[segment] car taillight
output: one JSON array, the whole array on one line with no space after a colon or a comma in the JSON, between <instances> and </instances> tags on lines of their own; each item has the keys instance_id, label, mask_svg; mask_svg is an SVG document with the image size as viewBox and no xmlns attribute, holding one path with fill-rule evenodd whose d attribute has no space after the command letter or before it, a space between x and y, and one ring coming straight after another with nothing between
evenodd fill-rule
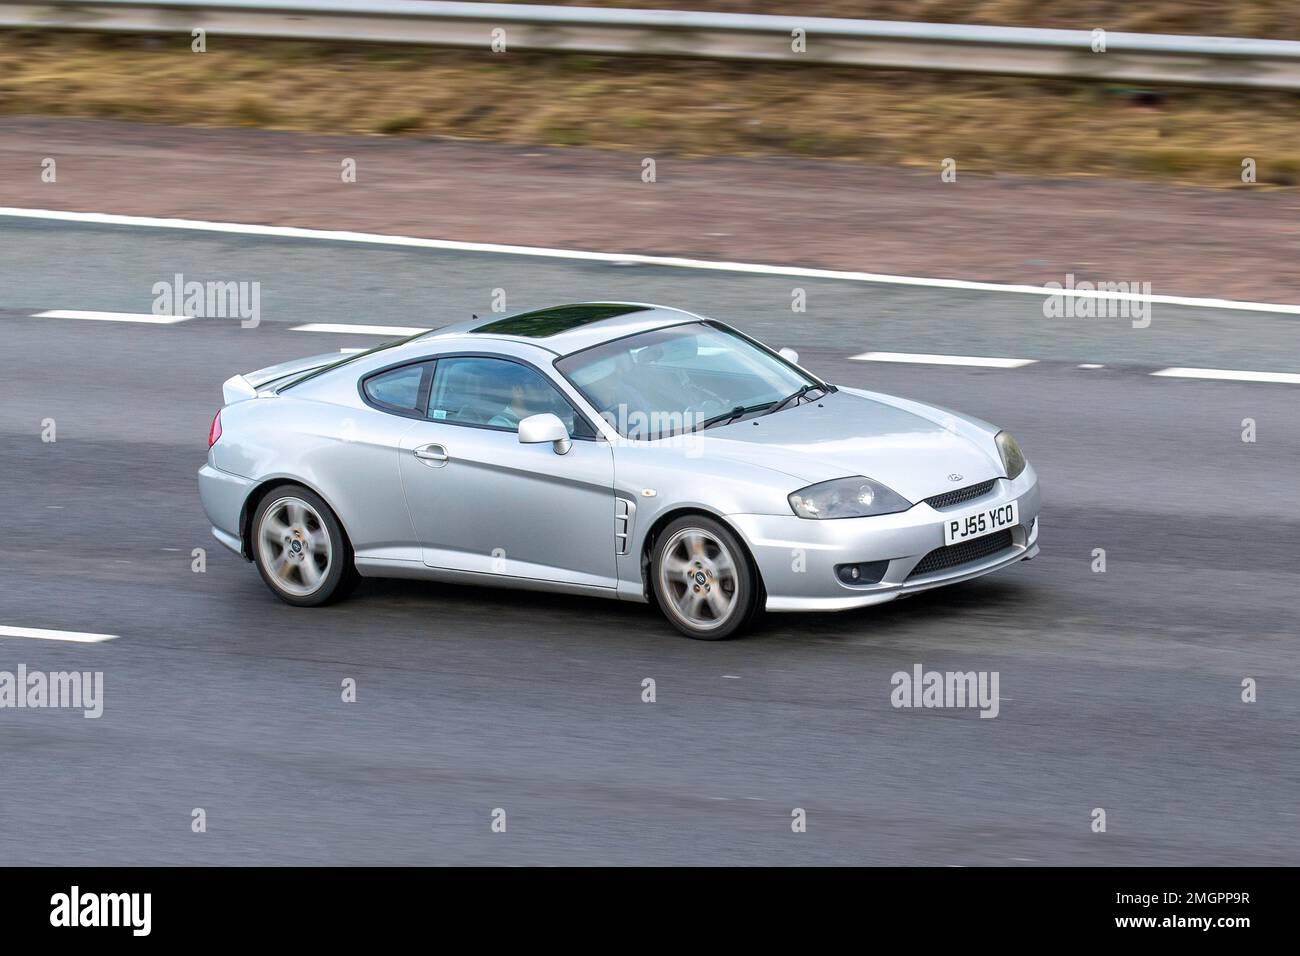
<instances>
[{"instance_id":1,"label":"car taillight","mask_svg":"<svg viewBox=\"0 0 1300 956\"><path fill-rule=\"evenodd\" d=\"M209 435L209 449L220 439L222 434L221 417L220 411L218 411L212 422Z\"/></svg>"}]
</instances>

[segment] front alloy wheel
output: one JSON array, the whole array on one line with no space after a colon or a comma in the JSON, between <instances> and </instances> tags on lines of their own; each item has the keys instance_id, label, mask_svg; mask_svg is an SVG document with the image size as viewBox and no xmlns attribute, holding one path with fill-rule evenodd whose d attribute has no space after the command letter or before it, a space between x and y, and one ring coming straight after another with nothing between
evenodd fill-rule
<instances>
[{"instance_id":1,"label":"front alloy wheel","mask_svg":"<svg viewBox=\"0 0 1300 956\"><path fill-rule=\"evenodd\" d=\"M747 553L735 536L718 522L703 516L687 516L671 523L657 539L653 559L653 584L658 603L670 622L686 635L698 639L715 640L731 636L749 624L759 608L759 587Z\"/></svg>"}]
</instances>

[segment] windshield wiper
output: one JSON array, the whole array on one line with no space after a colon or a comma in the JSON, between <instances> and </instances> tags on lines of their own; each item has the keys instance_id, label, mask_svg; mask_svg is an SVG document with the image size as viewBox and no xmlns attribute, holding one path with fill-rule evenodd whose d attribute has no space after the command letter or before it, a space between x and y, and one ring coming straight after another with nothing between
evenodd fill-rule
<instances>
[{"instance_id":1,"label":"windshield wiper","mask_svg":"<svg viewBox=\"0 0 1300 956\"><path fill-rule=\"evenodd\" d=\"M811 383L803 386L790 395L774 404L768 409L767 414L775 413L793 402L796 402L812 391L823 389L821 385L815 383Z\"/></svg>"},{"instance_id":2,"label":"windshield wiper","mask_svg":"<svg viewBox=\"0 0 1300 956\"><path fill-rule=\"evenodd\" d=\"M731 411L715 416L704 421L697 430L703 430L718 424L728 424L744 415L766 408L774 403L769 402L748 406L736 406Z\"/></svg>"}]
</instances>

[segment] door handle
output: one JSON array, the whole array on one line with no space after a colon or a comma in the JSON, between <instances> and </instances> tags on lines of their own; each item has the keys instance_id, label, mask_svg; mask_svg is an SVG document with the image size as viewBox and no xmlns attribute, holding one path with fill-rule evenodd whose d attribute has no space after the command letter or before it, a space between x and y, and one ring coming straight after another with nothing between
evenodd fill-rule
<instances>
[{"instance_id":1,"label":"door handle","mask_svg":"<svg viewBox=\"0 0 1300 956\"><path fill-rule=\"evenodd\" d=\"M441 464L448 462L448 455L444 446L440 444L433 443L420 446L413 449L414 456L422 461L437 463Z\"/></svg>"}]
</instances>

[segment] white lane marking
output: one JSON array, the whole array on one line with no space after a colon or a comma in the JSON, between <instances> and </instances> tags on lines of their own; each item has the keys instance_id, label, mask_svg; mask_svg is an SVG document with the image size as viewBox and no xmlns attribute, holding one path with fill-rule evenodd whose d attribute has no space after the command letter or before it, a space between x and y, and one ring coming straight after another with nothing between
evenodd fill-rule
<instances>
[{"instance_id":1,"label":"white lane marking","mask_svg":"<svg viewBox=\"0 0 1300 956\"><path fill-rule=\"evenodd\" d=\"M173 324L186 321L191 317L183 316L77 310L51 310L33 314L33 318L46 318L145 323L150 324Z\"/></svg>"},{"instance_id":2,"label":"white lane marking","mask_svg":"<svg viewBox=\"0 0 1300 956\"><path fill-rule=\"evenodd\" d=\"M352 324L310 323L293 327L291 331L351 334L366 334L396 336L407 336L431 330L427 328L383 326Z\"/></svg>"},{"instance_id":3,"label":"white lane marking","mask_svg":"<svg viewBox=\"0 0 1300 956\"><path fill-rule=\"evenodd\" d=\"M1034 363L1038 360L1028 359L947 355L917 353L867 352L852 356L850 360L902 363L999 368L1017 368Z\"/></svg>"},{"instance_id":4,"label":"white lane marking","mask_svg":"<svg viewBox=\"0 0 1300 956\"><path fill-rule=\"evenodd\" d=\"M944 355L921 353L867 352L852 356L850 360L863 361L996 368L1018 368L1035 363L1039 360L992 357ZM1300 384L1300 373L1174 367L1153 372L1152 376L1216 380L1293 384ZM182 316L71 310L47 310L32 317L159 324L173 324L186 321L191 317ZM431 330L423 327L376 326L356 324L310 323L293 327L291 331L345 334L358 334L396 336L408 336ZM1081 369L1097 369L1106 367L1100 364L1085 363L1076 366ZM340 353L355 353L365 350L341 348Z\"/></svg>"},{"instance_id":5,"label":"white lane marking","mask_svg":"<svg viewBox=\"0 0 1300 956\"><path fill-rule=\"evenodd\" d=\"M873 273L621 253L606 253L554 248L443 240L357 232L207 221L8 207L0 207L0 216L84 223L184 230L459 251L592 261L614 264L629 264L898 285L956 290L1068 297L1300 315L1300 305L1210 298L1084 290Z\"/></svg>"},{"instance_id":6,"label":"white lane marking","mask_svg":"<svg viewBox=\"0 0 1300 956\"><path fill-rule=\"evenodd\" d=\"M98 643L116 639L118 635L41 629L6 626L0 626L0 638L8 637L70 642L75 643Z\"/></svg>"},{"instance_id":7,"label":"white lane marking","mask_svg":"<svg viewBox=\"0 0 1300 956\"><path fill-rule=\"evenodd\" d=\"M1038 360L910 353L869 352L851 356L850 360L999 368L1016 368L1034 363ZM1149 374L1159 377L1169 377L1269 383L1300 384L1300 373L1194 368L1166 368ZM1105 364L1085 363L1075 367L1090 370L1105 368Z\"/></svg>"},{"instance_id":8,"label":"white lane marking","mask_svg":"<svg viewBox=\"0 0 1300 956\"><path fill-rule=\"evenodd\" d=\"M1273 372L1176 367L1150 373L1158 377L1166 377L1271 383L1300 384L1300 373Z\"/></svg>"}]
</instances>

